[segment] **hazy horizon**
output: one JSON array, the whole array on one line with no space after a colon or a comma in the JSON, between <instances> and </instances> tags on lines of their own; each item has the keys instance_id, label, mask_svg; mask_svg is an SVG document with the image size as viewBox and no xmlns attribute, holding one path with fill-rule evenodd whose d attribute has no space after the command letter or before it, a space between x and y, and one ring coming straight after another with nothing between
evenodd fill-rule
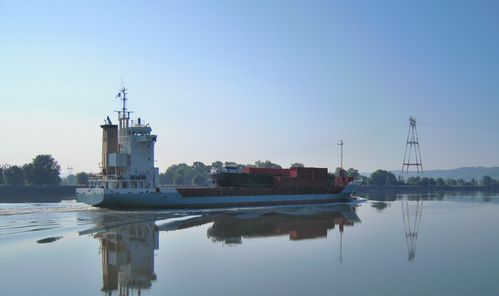
<instances>
[{"instance_id":1,"label":"hazy horizon","mask_svg":"<svg viewBox=\"0 0 499 296\"><path fill-rule=\"evenodd\" d=\"M135 118L140 117L151 125L157 135L156 158L161 171L176 163L202 161L207 164L217 160L244 163L267 159L287 167L294 162L333 169L340 163L338 140L345 141L344 165L366 173L378 169L397 170L401 168L410 116L416 116L424 170L479 166L490 167L499 166L496 155L499 144L499 97L499 1L420 1L416 3L378 2L300 1L175 1L138 3L115 1L64 2L0 1L0 123L6 130L0 149L0 164L21 164L29 162L38 154L53 154L65 175L67 166L72 166L74 171L97 171L101 153L101 131L99 126L108 114L115 123L119 101L115 98L123 78L129 91L129 104Z\"/></svg>"}]
</instances>

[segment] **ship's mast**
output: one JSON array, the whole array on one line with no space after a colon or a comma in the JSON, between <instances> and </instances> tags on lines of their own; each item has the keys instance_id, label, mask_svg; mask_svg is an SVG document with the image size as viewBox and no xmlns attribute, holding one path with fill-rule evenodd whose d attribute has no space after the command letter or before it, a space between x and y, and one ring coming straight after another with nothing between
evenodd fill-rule
<instances>
[{"instance_id":1,"label":"ship's mast","mask_svg":"<svg viewBox=\"0 0 499 296\"><path fill-rule=\"evenodd\" d=\"M122 101L122 109L121 111L117 111L118 113L119 119L121 124L121 120L128 120L131 112L127 111L126 103L128 99L127 98L127 89L123 86L119 91L119 93L115 96L118 98Z\"/></svg>"},{"instance_id":2,"label":"ship's mast","mask_svg":"<svg viewBox=\"0 0 499 296\"><path fill-rule=\"evenodd\" d=\"M130 115L132 112L127 110L126 104L128 99L127 98L127 90L128 89L123 86L119 91L119 92L116 96L116 98L119 98L122 102L122 110L120 111L115 111L118 112L118 117L120 125L120 129L125 129L129 127L129 123Z\"/></svg>"},{"instance_id":3,"label":"ship's mast","mask_svg":"<svg viewBox=\"0 0 499 296\"><path fill-rule=\"evenodd\" d=\"M126 103L127 99L126 97L127 93L127 89L124 87L122 87L119 92L118 96L120 96L122 101L123 106L122 109L123 114L126 114L127 109L126 108Z\"/></svg>"},{"instance_id":4,"label":"ship's mast","mask_svg":"<svg viewBox=\"0 0 499 296\"><path fill-rule=\"evenodd\" d=\"M344 144L343 140L339 140L341 141L337 144L341 147L340 160L340 167L342 171L343 169L343 148Z\"/></svg>"}]
</instances>

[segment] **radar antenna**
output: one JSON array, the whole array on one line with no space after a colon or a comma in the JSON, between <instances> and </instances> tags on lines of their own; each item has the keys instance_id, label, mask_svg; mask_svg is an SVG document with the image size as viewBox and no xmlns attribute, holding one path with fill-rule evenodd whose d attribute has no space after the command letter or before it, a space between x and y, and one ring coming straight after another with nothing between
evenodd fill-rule
<instances>
[{"instance_id":1,"label":"radar antenna","mask_svg":"<svg viewBox=\"0 0 499 296\"><path fill-rule=\"evenodd\" d=\"M127 89L123 84L121 88L115 98L119 98L122 102L122 110L120 111L115 111L118 113L119 125L118 140L120 144L124 136L126 136L129 125L130 115L132 112L127 110ZM120 146L120 151L124 148Z\"/></svg>"},{"instance_id":2,"label":"radar antenna","mask_svg":"<svg viewBox=\"0 0 499 296\"><path fill-rule=\"evenodd\" d=\"M126 116L127 114L126 101L128 100L126 96L127 94L127 87L126 89L123 85L119 92L116 96L116 98L119 98L122 102L122 112L123 116Z\"/></svg>"}]
</instances>

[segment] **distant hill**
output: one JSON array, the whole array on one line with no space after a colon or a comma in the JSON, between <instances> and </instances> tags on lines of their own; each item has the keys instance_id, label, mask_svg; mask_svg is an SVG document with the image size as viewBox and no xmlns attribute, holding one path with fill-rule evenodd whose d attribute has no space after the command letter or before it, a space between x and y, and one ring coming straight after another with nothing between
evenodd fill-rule
<instances>
[{"instance_id":1,"label":"distant hill","mask_svg":"<svg viewBox=\"0 0 499 296\"><path fill-rule=\"evenodd\" d=\"M495 179L499 179L499 167L464 167L460 168L447 170L424 170L424 176L427 177L436 178L440 177L444 179L463 179L469 181L473 178L478 181L480 180L485 176L489 176ZM391 172L398 176L401 174L401 170L393 170ZM409 172L409 176L417 176L416 172ZM361 173L361 174L369 177L371 173Z\"/></svg>"}]
</instances>

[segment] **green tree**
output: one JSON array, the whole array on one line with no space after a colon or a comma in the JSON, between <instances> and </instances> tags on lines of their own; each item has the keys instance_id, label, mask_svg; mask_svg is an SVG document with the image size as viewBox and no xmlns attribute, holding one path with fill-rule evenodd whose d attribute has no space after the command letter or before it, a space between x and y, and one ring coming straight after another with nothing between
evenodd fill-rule
<instances>
[{"instance_id":1,"label":"green tree","mask_svg":"<svg viewBox=\"0 0 499 296\"><path fill-rule=\"evenodd\" d=\"M347 171L347 176L349 177L358 178L360 176L359 171L353 168L349 168Z\"/></svg>"},{"instance_id":2,"label":"green tree","mask_svg":"<svg viewBox=\"0 0 499 296\"><path fill-rule=\"evenodd\" d=\"M11 185L23 185L25 182L24 172L22 168L18 166L14 165L15 166L11 166L4 169L4 175L6 184Z\"/></svg>"},{"instance_id":3,"label":"green tree","mask_svg":"<svg viewBox=\"0 0 499 296\"><path fill-rule=\"evenodd\" d=\"M293 163L292 163L290 167L292 168L297 167L305 167L303 163L297 162Z\"/></svg>"},{"instance_id":4,"label":"green tree","mask_svg":"<svg viewBox=\"0 0 499 296\"><path fill-rule=\"evenodd\" d=\"M371 185L370 182L370 178L366 176L360 175L359 177L362 182L363 185Z\"/></svg>"},{"instance_id":5,"label":"green tree","mask_svg":"<svg viewBox=\"0 0 499 296\"><path fill-rule=\"evenodd\" d=\"M426 177L422 177L417 185L426 187L427 186L431 186L431 183L430 178Z\"/></svg>"},{"instance_id":6,"label":"green tree","mask_svg":"<svg viewBox=\"0 0 499 296\"><path fill-rule=\"evenodd\" d=\"M2 167L0 167L0 184L5 184L4 175L4 168Z\"/></svg>"},{"instance_id":7,"label":"green tree","mask_svg":"<svg viewBox=\"0 0 499 296\"><path fill-rule=\"evenodd\" d=\"M160 173L159 176L159 183L163 185L167 185L172 184L172 178L166 174L166 172L164 173Z\"/></svg>"},{"instance_id":8,"label":"green tree","mask_svg":"<svg viewBox=\"0 0 499 296\"><path fill-rule=\"evenodd\" d=\"M76 184L79 185L87 185L88 183L89 178L89 174L88 174L84 172L80 172L76 174Z\"/></svg>"},{"instance_id":9,"label":"green tree","mask_svg":"<svg viewBox=\"0 0 499 296\"><path fill-rule=\"evenodd\" d=\"M61 182L60 173L60 167L55 159L50 155L38 155L33 159L32 163L24 165L23 168L26 180L29 184L40 185L57 185Z\"/></svg>"},{"instance_id":10,"label":"green tree","mask_svg":"<svg viewBox=\"0 0 499 296\"><path fill-rule=\"evenodd\" d=\"M201 162L197 161L193 163L192 168L196 173L202 173L206 171L207 167L203 162Z\"/></svg>"},{"instance_id":11,"label":"green tree","mask_svg":"<svg viewBox=\"0 0 499 296\"><path fill-rule=\"evenodd\" d=\"M200 186L204 185L207 185L208 181L207 177L201 174L197 174L193 177L192 182L193 183L191 184Z\"/></svg>"},{"instance_id":12,"label":"green tree","mask_svg":"<svg viewBox=\"0 0 499 296\"><path fill-rule=\"evenodd\" d=\"M490 176L483 176L481 183L483 186L487 186L488 187L493 185L494 181Z\"/></svg>"},{"instance_id":13,"label":"green tree","mask_svg":"<svg viewBox=\"0 0 499 296\"><path fill-rule=\"evenodd\" d=\"M62 180L61 182L64 184L71 185L75 185L76 183L76 176L72 174L70 175L69 175L63 179Z\"/></svg>"},{"instance_id":14,"label":"green tree","mask_svg":"<svg viewBox=\"0 0 499 296\"><path fill-rule=\"evenodd\" d=\"M380 169L372 173L370 177L370 183L375 185L377 186L396 185L397 183L397 179L395 175L393 173L383 170Z\"/></svg>"},{"instance_id":15,"label":"green tree","mask_svg":"<svg viewBox=\"0 0 499 296\"><path fill-rule=\"evenodd\" d=\"M219 170L223 168L223 163L220 161L216 161L212 163L211 167L215 169L218 169Z\"/></svg>"},{"instance_id":16,"label":"green tree","mask_svg":"<svg viewBox=\"0 0 499 296\"><path fill-rule=\"evenodd\" d=\"M421 179L418 175L417 177L408 177L407 182L408 185L417 186L421 185Z\"/></svg>"},{"instance_id":17,"label":"green tree","mask_svg":"<svg viewBox=\"0 0 499 296\"><path fill-rule=\"evenodd\" d=\"M176 185L185 185L184 180L184 176L180 174L176 174L173 179L173 184Z\"/></svg>"},{"instance_id":18,"label":"green tree","mask_svg":"<svg viewBox=\"0 0 499 296\"><path fill-rule=\"evenodd\" d=\"M160 174L159 179L160 184L170 185L173 184L173 180L176 174L176 171L178 167L179 166L174 164L167 168L167 169L165 172L165 173Z\"/></svg>"},{"instance_id":19,"label":"green tree","mask_svg":"<svg viewBox=\"0 0 499 296\"><path fill-rule=\"evenodd\" d=\"M277 164L270 162L272 161L267 160L264 162L258 160L258 161L255 162L256 167L261 168L281 168L281 166Z\"/></svg>"},{"instance_id":20,"label":"green tree","mask_svg":"<svg viewBox=\"0 0 499 296\"><path fill-rule=\"evenodd\" d=\"M187 166L185 163L182 163L178 165L176 171L175 169L175 174L173 177L173 184L178 185L185 185Z\"/></svg>"},{"instance_id":21,"label":"green tree","mask_svg":"<svg viewBox=\"0 0 499 296\"><path fill-rule=\"evenodd\" d=\"M436 186L445 186L446 184L443 178L440 177L435 180L436 182Z\"/></svg>"}]
</instances>

